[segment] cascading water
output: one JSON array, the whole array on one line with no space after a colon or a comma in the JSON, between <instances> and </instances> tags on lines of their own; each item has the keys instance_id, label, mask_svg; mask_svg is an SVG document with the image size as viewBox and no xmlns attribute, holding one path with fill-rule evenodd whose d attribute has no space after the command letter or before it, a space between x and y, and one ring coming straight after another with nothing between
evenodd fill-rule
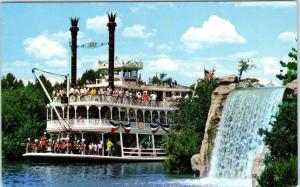
<instances>
[{"instance_id":1,"label":"cascading water","mask_svg":"<svg viewBox=\"0 0 300 187\"><path fill-rule=\"evenodd\" d=\"M253 163L253 161L259 148L262 144L262 137L258 133L259 128L269 128L272 118L276 113L278 109L278 105L281 103L284 91L284 87L273 87L271 88L251 88L234 90L228 97L225 104L219 124L218 130L215 142L215 146L212 154L211 165L209 174L209 178L245 179L251 178L251 170Z\"/></svg>"}]
</instances>

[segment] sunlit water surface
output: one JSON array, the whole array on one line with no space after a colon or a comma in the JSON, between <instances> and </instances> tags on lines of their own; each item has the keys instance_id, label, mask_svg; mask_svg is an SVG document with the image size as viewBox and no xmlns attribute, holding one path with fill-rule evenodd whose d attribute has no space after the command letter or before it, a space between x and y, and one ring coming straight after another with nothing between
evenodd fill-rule
<instances>
[{"instance_id":1,"label":"sunlit water surface","mask_svg":"<svg viewBox=\"0 0 300 187\"><path fill-rule=\"evenodd\" d=\"M72 187L81 186L87 187L102 186L137 186L141 187L146 186L188 186L211 187L231 187L235 186L242 187L247 187L245 180L241 181L227 180L207 178L202 179L194 178L193 175L174 175L166 174L163 169L162 163L114 163L110 164L88 163L42 163L20 162L3 162L2 176L3 178L2 182L3 186L17 186L28 187L41 186L45 187L68 186Z\"/></svg>"}]
</instances>

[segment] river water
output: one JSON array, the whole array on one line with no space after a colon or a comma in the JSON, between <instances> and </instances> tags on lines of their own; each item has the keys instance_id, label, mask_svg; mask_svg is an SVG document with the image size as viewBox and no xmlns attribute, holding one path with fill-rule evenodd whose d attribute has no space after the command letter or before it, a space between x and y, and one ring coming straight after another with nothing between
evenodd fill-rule
<instances>
[{"instance_id":1,"label":"river water","mask_svg":"<svg viewBox=\"0 0 300 187\"><path fill-rule=\"evenodd\" d=\"M65 187L86 186L90 187L97 186L140 186L138 187L147 186L199 186L198 179L194 179L193 175L170 175L165 173L163 168L162 163L113 163L109 164L91 163L47 163L25 162L3 162L2 169L2 186L20 186L24 187L41 186L46 187L51 186L67 186Z\"/></svg>"}]
</instances>

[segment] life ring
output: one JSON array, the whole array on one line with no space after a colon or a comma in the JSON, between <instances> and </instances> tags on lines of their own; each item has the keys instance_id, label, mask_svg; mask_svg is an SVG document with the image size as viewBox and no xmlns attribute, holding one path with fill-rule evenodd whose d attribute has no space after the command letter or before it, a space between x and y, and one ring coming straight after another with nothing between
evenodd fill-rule
<instances>
[{"instance_id":1,"label":"life ring","mask_svg":"<svg viewBox=\"0 0 300 187\"><path fill-rule=\"evenodd\" d=\"M143 129L144 127L144 123L138 123L138 127L139 129Z\"/></svg>"},{"instance_id":2,"label":"life ring","mask_svg":"<svg viewBox=\"0 0 300 187\"><path fill-rule=\"evenodd\" d=\"M71 97L70 95L70 100L71 102L75 102L76 100L76 98L73 94Z\"/></svg>"}]
</instances>

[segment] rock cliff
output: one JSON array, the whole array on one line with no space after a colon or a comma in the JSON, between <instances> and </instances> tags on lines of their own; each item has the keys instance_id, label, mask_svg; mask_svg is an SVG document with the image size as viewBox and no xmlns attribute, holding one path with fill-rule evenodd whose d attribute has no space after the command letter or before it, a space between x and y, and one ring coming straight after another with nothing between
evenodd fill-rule
<instances>
[{"instance_id":1,"label":"rock cliff","mask_svg":"<svg viewBox=\"0 0 300 187\"><path fill-rule=\"evenodd\" d=\"M226 76L219 79L220 86L216 88L213 92L212 97L211 104L206 123L206 126L203 140L201 145L200 154L194 155L192 161L192 167L195 172L200 174L200 178L206 176L209 170L212 150L213 149L219 122L222 114L223 107L227 98L228 94L233 90L237 88L256 87L260 87L262 86L257 79L246 79L239 83L238 82L237 76L232 75L230 76Z\"/></svg>"}]
</instances>

